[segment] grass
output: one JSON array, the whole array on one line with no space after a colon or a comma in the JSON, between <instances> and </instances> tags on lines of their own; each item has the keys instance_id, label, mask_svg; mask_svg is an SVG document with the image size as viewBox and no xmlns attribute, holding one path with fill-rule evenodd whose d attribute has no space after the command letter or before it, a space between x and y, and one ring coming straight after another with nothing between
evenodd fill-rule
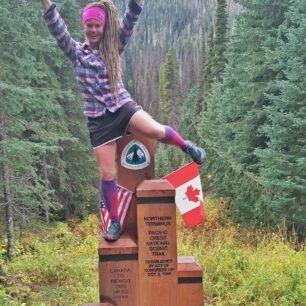
<instances>
[{"instance_id":1,"label":"grass","mask_svg":"<svg viewBox=\"0 0 306 306\"><path fill-rule=\"evenodd\" d=\"M221 201L217 202L207 199L206 204L207 222L192 230L186 229L180 217L178 217L178 253L182 256L192 255L198 259L203 267L204 277L205 305L306 305L306 253L302 246L297 247L294 236L288 238L281 232L277 234L253 229L243 229L227 220L224 213L225 209ZM54 305L76 305L98 301L98 273L97 266L98 220L96 216L91 216L80 223L75 220L65 223L57 223L48 228L42 229L38 232L29 232L23 235L22 239L17 243L16 250L17 256L11 263L5 263L0 259L8 276L0 278L0 306L31 305L39 306ZM0 256L5 246L4 240L0 250Z\"/></svg>"},{"instance_id":2,"label":"grass","mask_svg":"<svg viewBox=\"0 0 306 306\"><path fill-rule=\"evenodd\" d=\"M68 224L62 223L54 224L48 231L46 230L38 234L28 233L22 239L20 248L17 253L20 254L10 263L5 265L5 269L8 273L8 277L2 281L2 296L1 293L1 279L0 282L0 305L33 305L37 306L50 305L78 305L82 303L95 302L98 300L98 266L97 258L98 226L98 220L96 216L92 216L79 224L74 221Z\"/></svg>"},{"instance_id":3,"label":"grass","mask_svg":"<svg viewBox=\"0 0 306 306\"><path fill-rule=\"evenodd\" d=\"M191 231L186 230L180 221L178 227L178 251L179 255L193 255L201 262L204 273L204 285L206 305L306 305L306 252L301 246L299 251L295 250L296 245L294 237L287 238L282 232L277 234L266 231L251 230L241 229L237 224L233 224L226 220L222 203L215 203L208 199L206 206L208 222Z\"/></svg>"}]
</instances>

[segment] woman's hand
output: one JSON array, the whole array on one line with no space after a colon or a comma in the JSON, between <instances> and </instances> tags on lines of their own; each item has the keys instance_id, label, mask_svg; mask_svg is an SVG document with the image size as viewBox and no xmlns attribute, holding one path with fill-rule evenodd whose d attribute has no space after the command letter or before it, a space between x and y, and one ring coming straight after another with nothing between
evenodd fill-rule
<instances>
[{"instance_id":1,"label":"woman's hand","mask_svg":"<svg viewBox=\"0 0 306 306\"><path fill-rule=\"evenodd\" d=\"M52 4L51 0L41 0L42 5L45 11L47 11L50 7Z\"/></svg>"}]
</instances>

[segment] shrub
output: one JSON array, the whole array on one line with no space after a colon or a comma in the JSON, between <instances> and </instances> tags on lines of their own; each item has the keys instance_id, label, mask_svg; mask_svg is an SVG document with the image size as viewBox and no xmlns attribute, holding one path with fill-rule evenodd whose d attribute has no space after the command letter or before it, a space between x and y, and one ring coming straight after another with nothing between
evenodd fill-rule
<instances>
[{"instance_id":1,"label":"shrub","mask_svg":"<svg viewBox=\"0 0 306 306\"><path fill-rule=\"evenodd\" d=\"M97 252L99 223L96 216L89 216L86 220L75 222L63 223L55 223L48 233L44 233L40 236L36 237L29 233L24 234L26 245L24 248L12 262L6 265L7 270L11 276L6 279L12 282L6 283L7 293L1 291L0 286L0 298L8 300L11 305L20 305L25 302L28 305L75 304L79 304L91 301L96 301L98 297Z\"/></svg>"},{"instance_id":2,"label":"shrub","mask_svg":"<svg viewBox=\"0 0 306 306\"><path fill-rule=\"evenodd\" d=\"M204 274L204 285L205 297L208 305L306 305L306 282L305 278L306 272L305 249L295 250L282 234L275 234L268 232L242 229L237 225L228 222L225 216L226 203L222 202L217 203L209 199L206 200L207 222L192 230L185 229L179 216L178 250L180 255L193 255L202 263Z\"/></svg>"}]
</instances>

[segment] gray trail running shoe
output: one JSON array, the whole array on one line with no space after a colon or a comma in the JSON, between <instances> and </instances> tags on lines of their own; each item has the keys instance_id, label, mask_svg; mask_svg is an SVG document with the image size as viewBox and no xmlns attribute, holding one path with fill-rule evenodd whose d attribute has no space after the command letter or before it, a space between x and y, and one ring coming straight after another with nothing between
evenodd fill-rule
<instances>
[{"instance_id":1,"label":"gray trail running shoe","mask_svg":"<svg viewBox=\"0 0 306 306\"><path fill-rule=\"evenodd\" d=\"M112 220L108 228L104 234L104 239L108 241L114 241L118 240L119 237L121 233L121 226L120 222Z\"/></svg>"},{"instance_id":2,"label":"gray trail running shoe","mask_svg":"<svg viewBox=\"0 0 306 306\"><path fill-rule=\"evenodd\" d=\"M198 147L190 141L187 141L188 145L184 152L191 156L191 157L195 163L200 164L204 163L206 159L206 153L204 149Z\"/></svg>"}]
</instances>

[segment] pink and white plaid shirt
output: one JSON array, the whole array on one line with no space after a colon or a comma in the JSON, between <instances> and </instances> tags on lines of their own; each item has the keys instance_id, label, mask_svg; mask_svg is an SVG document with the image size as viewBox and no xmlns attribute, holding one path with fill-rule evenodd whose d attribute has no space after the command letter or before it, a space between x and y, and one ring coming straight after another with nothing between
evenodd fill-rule
<instances>
[{"instance_id":1,"label":"pink and white plaid shirt","mask_svg":"<svg viewBox=\"0 0 306 306\"><path fill-rule=\"evenodd\" d=\"M69 58L73 64L76 77L80 89L84 104L83 109L84 114L89 117L98 117L104 114L107 108L110 112L114 112L127 102L133 101L130 95L125 88L121 79L118 83L118 99L111 93L107 70L106 66L102 59L98 50L93 50L85 43L76 42L71 36L64 21L61 17L54 3L50 8L45 12L44 16L51 33L56 39L60 47ZM134 0L130 0L122 19L119 32L120 46L119 52L122 52L133 32L133 28L137 22L142 9Z\"/></svg>"}]
</instances>

